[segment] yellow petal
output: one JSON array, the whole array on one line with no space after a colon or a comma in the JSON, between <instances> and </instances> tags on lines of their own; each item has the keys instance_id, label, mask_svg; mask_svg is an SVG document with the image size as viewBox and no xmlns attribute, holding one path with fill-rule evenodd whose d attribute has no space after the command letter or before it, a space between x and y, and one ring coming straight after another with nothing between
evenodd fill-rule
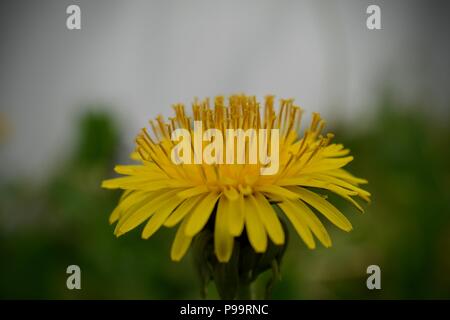
<instances>
[{"instance_id":1,"label":"yellow petal","mask_svg":"<svg viewBox=\"0 0 450 320\"><path fill-rule=\"evenodd\" d=\"M228 262L231 256L233 250L234 238L230 233L228 228L228 224L227 216L229 213L227 209L229 206L227 202L229 201L225 195L222 195L219 201L215 220L214 243L215 252L217 259L221 262Z\"/></svg>"},{"instance_id":2,"label":"yellow petal","mask_svg":"<svg viewBox=\"0 0 450 320\"><path fill-rule=\"evenodd\" d=\"M315 248L315 243L311 232L307 225L306 221L304 219L301 215L296 209L296 208L292 206L288 200L278 204L279 208L280 207L291 222L298 234L303 240L308 247L308 248L313 249Z\"/></svg>"},{"instance_id":3,"label":"yellow petal","mask_svg":"<svg viewBox=\"0 0 450 320\"><path fill-rule=\"evenodd\" d=\"M102 188L111 189L129 189L151 191L159 190L167 187L171 184L168 183L171 181L166 179L154 180L147 177L135 176L127 176L125 177L115 178L102 181Z\"/></svg>"},{"instance_id":4,"label":"yellow petal","mask_svg":"<svg viewBox=\"0 0 450 320\"><path fill-rule=\"evenodd\" d=\"M317 177L325 181L327 181L336 185L355 192L362 198L366 200L366 199L371 200L368 198L372 195L371 194L365 190L362 189L355 185L341 179L331 176L327 174L316 174Z\"/></svg>"},{"instance_id":5,"label":"yellow petal","mask_svg":"<svg viewBox=\"0 0 450 320\"><path fill-rule=\"evenodd\" d=\"M357 192L349 191L339 186L334 185L330 185L326 188L338 195L351 203L362 213L364 213L364 210L361 205L360 205L350 196L354 196L358 194Z\"/></svg>"},{"instance_id":6,"label":"yellow petal","mask_svg":"<svg viewBox=\"0 0 450 320\"><path fill-rule=\"evenodd\" d=\"M328 172L326 172L338 178L344 179L345 180L351 183L358 184L366 184L369 182L365 179L357 178L345 170L343 169L337 169Z\"/></svg>"},{"instance_id":7,"label":"yellow petal","mask_svg":"<svg viewBox=\"0 0 450 320\"><path fill-rule=\"evenodd\" d=\"M180 198L186 199L188 198L209 192L209 190L207 186L205 185L202 185L198 186L184 190L178 193L177 196Z\"/></svg>"},{"instance_id":8,"label":"yellow petal","mask_svg":"<svg viewBox=\"0 0 450 320\"><path fill-rule=\"evenodd\" d=\"M141 184L149 179L146 177L144 178L140 176L125 176L123 177L114 178L110 179L107 179L103 181L101 187L104 188L110 189L121 188L126 188L131 185L136 184Z\"/></svg>"},{"instance_id":9,"label":"yellow petal","mask_svg":"<svg viewBox=\"0 0 450 320\"><path fill-rule=\"evenodd\" d=\"M339 210L326 200L319 195L313 192L303 188L299 187L294 187L290 190L294 190L300 197L300 198L323 214L327 219L338 227L345 231L349 231L352 230L352 226L350 222Z\"/></svg>"},{"instance_id":10,"label":"yellow petal","mask_svg":"<svg viewBox=\"0 0 450 320\"><path fill-rule=\"evenodd\" d=\"M166 176L164 172L158 167L154 164L150 164L152 165L116 165L114 169L114 171L120 174L127 175L138 175L136 174L155 175Z\"/></svg>"},{"instance_id":11,"label":"yellow petal","mask_svg":"<svg viewBox=\"0 0 450 320\"><path fill-rule=\"evenodd\" d=\"M229 200L233 201L238 199L239 195L239 194L235 188L233 187L229 187L224 190L224 194L226 195Z\"/></svg>"},{"instance_id":12,"label":"yellow petal","mask_svg":"<svg viewBox=\"0 0 450 320\"><path fill-rule=\"evenodd\" d=\"M146 225L142 233L142 238L147 239L157 231L162 225L172 212L183 200L183 199L171 198L165 201L159 210L158 209L150 219Z\"/></svg>"},{"instance_id":13,"label":"yellow petal","mask_svg":"<svg viewBox=\"0 0 450 320\"><path fill-rule=\"evenodd\" d=\"M201 194L185 200L184 201L184 202L179 205L164 223L164 226L168 227L172 227L179 223L185 216L191 212L194 207L200 200L206 196L207 195Z\"/></svg>"},{"instance_id":14,"label":"yellow petal","mask_svg":"<svg viewBox=\"0 0 450 320\"><path fill-rule=\"evenodd\" d=\"M227 211L228 213L228 225L230 234L236 237L240 236L244 228L244 199L241 193L236 200L230 200L226 203L229 207Z\"/></svg>"},{"instance_id":15,"label":"yellow petal","mask_svg":"<svg viewBox=\"0 0 450 320\"><path fill-rule=\"evenodd\" d=\"M303 173L324 172L323 171L338 169L346 165L353 160L353 156L346 156L348 157L336 158L326 158L321 160L315 161L311 161L300 171Z\"/></svg>"},{"instance_id":16,"label":"yellow petal","mask_svg":"<svg viewBox=\"0 0 450 320\"><path fill-rule=\"evenodd\" d=\"M109 223L112 224L119 220L121 211L119 207L120 206L116 206L116 207L112 212L109 217Z\"/></svg>"},{"instance_id":17,"label":"yellow petal","mask_svg":"<svg viewBox=\"0 0 450 320\"><path fill-rule=\"evenodd\" d=\"M334 193L345 199L354 205L360 212L364 212L364 209L350 196L356 196L359 192L346 189L338 185L333 184L325 177L329 176L311 174L303 177L283 179L277 182L281 185L288 186L296 186L311 187L320 188L324 189L329 190Z\"/></svg>"},{"instance_id":18,"label":"yellow petal","mask_svg":"<svg viewBox=\"0 0 450 320\"><path fill-rule=\"evenodd\" d=\"M275 185L269 185L265 186L260 186L256 189L260 192L267 193L282 197L289 199L297 199L298 195L295 193L285 188Z\"/></svg>"},{"instance_id":19,"label":"yellow petal","mask_svg":"<svg viewBox=\"0 0 450 320\"><path fill-rule=\"evenodd\" d=\"M260 193L256 193L255 197L257 204L259 216L264 225L268 235L275 244L280 245L284 244L285 239L285 235L281 224L274 210L266 198Z\"/></svg>"},{"instance_id":20,"label":"yellow petal","mask_svg":"<svg viewBox=\"0 0 450 320\"><path fill-rule=\"evenodd\" d=\"M344 146L341 144L330 144L322 149L320 153L322 157L326 158L329 157L341 157L349 154L350 152L350 150L348 149L344 149Z\"/></svg>"},{"instance_id":21,"label":"yellow petal","mask_svg":"<svg viewBox=\"0 0 450 320\"><path fill-rule=\"evenodd\" d=\"M268 242L267 239L267 235L263 224L258 214L256 200L251 196L244 198L245 209L244 213L245 221L245 225L249 241L256 253L262 253L266 251Z\"/></svg>"},{"instance_id":22,"label":"yellow petal","mask_svg":"<svg viewBox=\"0 0 450 320\"><path fill-rule=\"evenodd\" d=\"M140 161L141 159L141 157L138 152L133 152L129 155L130 159L137 161Z\"/></svg>"},{"instance_id":23,"label":"yellow petal","mask_svg":"<svg viewBox=\"0 0 450 320\"><path fill-rule=\"evenodd\" d=\"M187 251L191 243L193 237L189 237L185 235L185 230L187 223L188 219L184 219L181 224L177 231L175 238L172 245L171 252L171 259L174 261L180 261L183 257Z\"/></svg>"},{"instance_id":24,"label":"yellow petal","mask_svg":"<svg viewBox=\"0 0 450 320\"><path fill-rule=\"evenodd\" d=\"M142 202L148 201L154 196L155 192L147 192L131 190L125 190L123 194L128 193L122 197L119 201L119 203L116 208L113 212L110 217L110 222L113 223L121 219L124 215L128 214L132 210L137 209Z\"/></svg>"},{"instance_id":25,"label":"yellow petal","mask_svg":"<svg viewBox=\"0 0 450 320\"><path fill-rule=\"evenodd\" d=\"M185 231L186 236L193 236L199 232L204 227L208 220L220 195L220 194L214 192L210 192L205 198L201 200L192 213L190 217L187 225Z\"/></svg>"},{"instance_id":26,"label":"yellow petal","mask_svg":"<svg viewBox=\"0 0 450 320\"><path fill-rule=\"evenodd\" d=\"M137 226L153 215L154 212L160 208L164 204L166 200L172 197L176 194L177 190L170 191L164 190L159 193L153 198L138 209L122 217L119 221L116 227L115 234L119 236L129 231Z\"/></svg>"},{"instance_id":27,"label":"yellow petal","mask_svg":"<svg viewBox=\"0 0 450 320\"><path fill-rule=\"evenodd\" d=\"M116 207L111 214L109 218L109 223L112 224L118 220L123 210L119 204L126 198L131 194L135 192L131 190L125 190L122 194L120 198L119 203Z\"/></svg>"},{"instance_id":28,"label":"yellow petal","mask_svg":"<svg viewBox=\"0 0 450 320\"><path fill-rule=\"evenodd\" d=\"M295 186L299 185L306 186L310 186L309 184L311 181L311 179L309 175L301 175L303 176L296 177L284 178L277 181L277 183L281 186Z\"/></svg>"},{"instance_id":29,"label":"yellow petal","mask_svg":"<svg viewBox=\"0 0 450 320\"><path fill-rule=\"evenodd\" d=\"M306 204L301 200L290 201L291 205L296 208L298 214L301 214L311 231L312 231L325 247L330 247L332 243L329 235L322 223L318 218Z\"/></svg>"}]
</instances>

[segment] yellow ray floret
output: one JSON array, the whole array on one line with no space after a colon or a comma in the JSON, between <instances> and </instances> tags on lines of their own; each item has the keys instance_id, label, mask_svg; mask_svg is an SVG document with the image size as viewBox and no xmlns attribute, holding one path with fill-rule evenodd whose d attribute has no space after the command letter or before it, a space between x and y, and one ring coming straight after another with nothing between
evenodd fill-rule
<instances>
[{"instance_id":1,"label":"yellow ray floret","mask_svg":"<svg viewBox=\"0 0 450 320\"><path fill-rule=\"evenodd\" d=\"M136 149L131 156L138 164L116 166L114 171L123 176L103 181L102 187L110 189L124 189L123 195L110 217L110 223L116 223L115 234L119 236L145 223L141 236L147 239L161 227L172 227L179 225L171 251L171 258L177 262L185 255L193 238L206 227L212 228L214 232L214 248L217 259L221 262L228 262L233 250L234 238L242 236L245 232L252 247L258 253L265 252L270 241L277 245L284 245L285 237L279 214L284 214L308 248L316 248L316 238L326 247L331 247L331 239L319 217L325 218L337 227L345 231L353 229L350 221L321 194L332 192L353 204L359 211L363 210L356 197L370 202L370 193L360 187L366 180L351 175L343 168L354 159L342 144L332 144L333 134L322 135L324 122L318 114L314 112L310 126L303 130L300 129L302 110L291 100L281 100L278 112L274 109L274 96L266 96L263 108L254 96L234 95L229 98L227 104L222 96L216 97L212 107L209 100L193 101L191 117L187 115L182 104L174 105L175 116L167 121L160 117L150 122L151 134L144 128L136 138ZM258 129L279 129L279 169L275 174L262 175L260 169L267 164L261 163L196 163L175 163L171 157L172 151L176 144L171 138L175 130L184 129L194 134L194 121L200 121L205 129ZM250 147L246 145L245 154L246 160L252 156ZM194 150L193 159L198 156ZM207 146L203 140L203 147Z\"/></svg>"}]
</instances>

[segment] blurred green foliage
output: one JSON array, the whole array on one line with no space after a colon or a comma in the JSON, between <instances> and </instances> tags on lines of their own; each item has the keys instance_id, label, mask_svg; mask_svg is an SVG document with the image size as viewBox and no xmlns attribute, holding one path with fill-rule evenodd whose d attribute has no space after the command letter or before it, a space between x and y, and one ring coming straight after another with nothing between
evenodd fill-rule
<instances>
[{"instance_id":1,"label":"blurred green foliage","mask_svg":"<svg viewBox=\"0 0 450 320\"><path fill-rule=\"evenodd\" d=\"M370 181L367 187L374 199L363 215L338 199L334 199L354 224L354 230L347 234L327 224L333 240L333 247L308 250L293 231L281 270L282 278L274 287L273 298L289 299L344 298L370 299L429 298L450 298L450 210L448 197L450 188L450 133L448 127L437 124L417 107L400 108L387 98L379 109L376 121L368 127L356 130L344 125L333 128L338 140L350 148L356 160L349 167L353 173ZM44 184L38 185L32 181L19 181L0 185L0 298L79 299L169 299L200 298L200 287L189 255L179 263L171 262L169 256L174 230L168 229L161 230L148 241L141 240L139 232L133 231L117 239L113 235L113 227L108 224L108 216L118 200L119 193L101 189L100 184L103 179L114 175L112 170L120 150L119 132L116 124L107 113L95 112L81 117L78 142L71 156ZM366 267L372 264L380 265L382 273L382 290L369 291L366 287ZM67 290L66 285L66 267L72 264L80 265L82 274L82 290ZM218 298L215 287L211 283L207 298ZM266 273L255 286L260 289L264 287L268 278Z\"/></svg>"}]
</instances>

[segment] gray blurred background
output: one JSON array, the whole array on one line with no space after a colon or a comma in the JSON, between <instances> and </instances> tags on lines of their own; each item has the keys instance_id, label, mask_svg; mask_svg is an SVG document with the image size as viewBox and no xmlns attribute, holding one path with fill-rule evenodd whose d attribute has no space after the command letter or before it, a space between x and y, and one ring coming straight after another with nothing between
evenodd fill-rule
<instances>
[{"instance_id":1,"label":"gray blurred background","mask_svg":"<svg viewBox=\"0 0 450 320\"><path fill-rule=\"evenodd\" d=\"M115 1L107 0L85 1L2 1L0 8L0 104L2 118L10 133L0 149L1 164L0 176L7 179L18 175L40 178L54 165L62 151L71 141L74 129L72 118L86 104L107 104L119 117L124 129L124 140L131 151L135 132L159 113L168 114L171 104L177 102L191 103L192 98L243 92L261 97L269 93L282 97L292 97L309 112L320 111L326 119L341 119L360 122L363 127L372 118L380 91L389 88L403 101L410 102L426 98L431 112L449 117L450 56L448 7L444 1L157 1ZM82 30L66 30L66 6L78 3L82 13ZM381 8L382 30L367 30L366 25L366 9L369 4L378 4Z\"/></svg>"}]
</instances>

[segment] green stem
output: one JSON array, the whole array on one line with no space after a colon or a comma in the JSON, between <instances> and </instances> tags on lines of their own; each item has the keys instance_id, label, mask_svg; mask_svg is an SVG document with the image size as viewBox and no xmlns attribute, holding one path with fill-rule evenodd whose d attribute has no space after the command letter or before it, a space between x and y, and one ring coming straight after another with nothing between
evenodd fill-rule
<instances>
[{"instance_id":1,"label":"green stem","mask_svg":"<svg viewBox=\"0 0 450 320\"><path fill-rule=\"evenodd\" d=\"M239 284L238 293L238 297L237 295L238 300L252 300L253 298L251 283L241 283Z\"/></svg>"}]
</instances>

